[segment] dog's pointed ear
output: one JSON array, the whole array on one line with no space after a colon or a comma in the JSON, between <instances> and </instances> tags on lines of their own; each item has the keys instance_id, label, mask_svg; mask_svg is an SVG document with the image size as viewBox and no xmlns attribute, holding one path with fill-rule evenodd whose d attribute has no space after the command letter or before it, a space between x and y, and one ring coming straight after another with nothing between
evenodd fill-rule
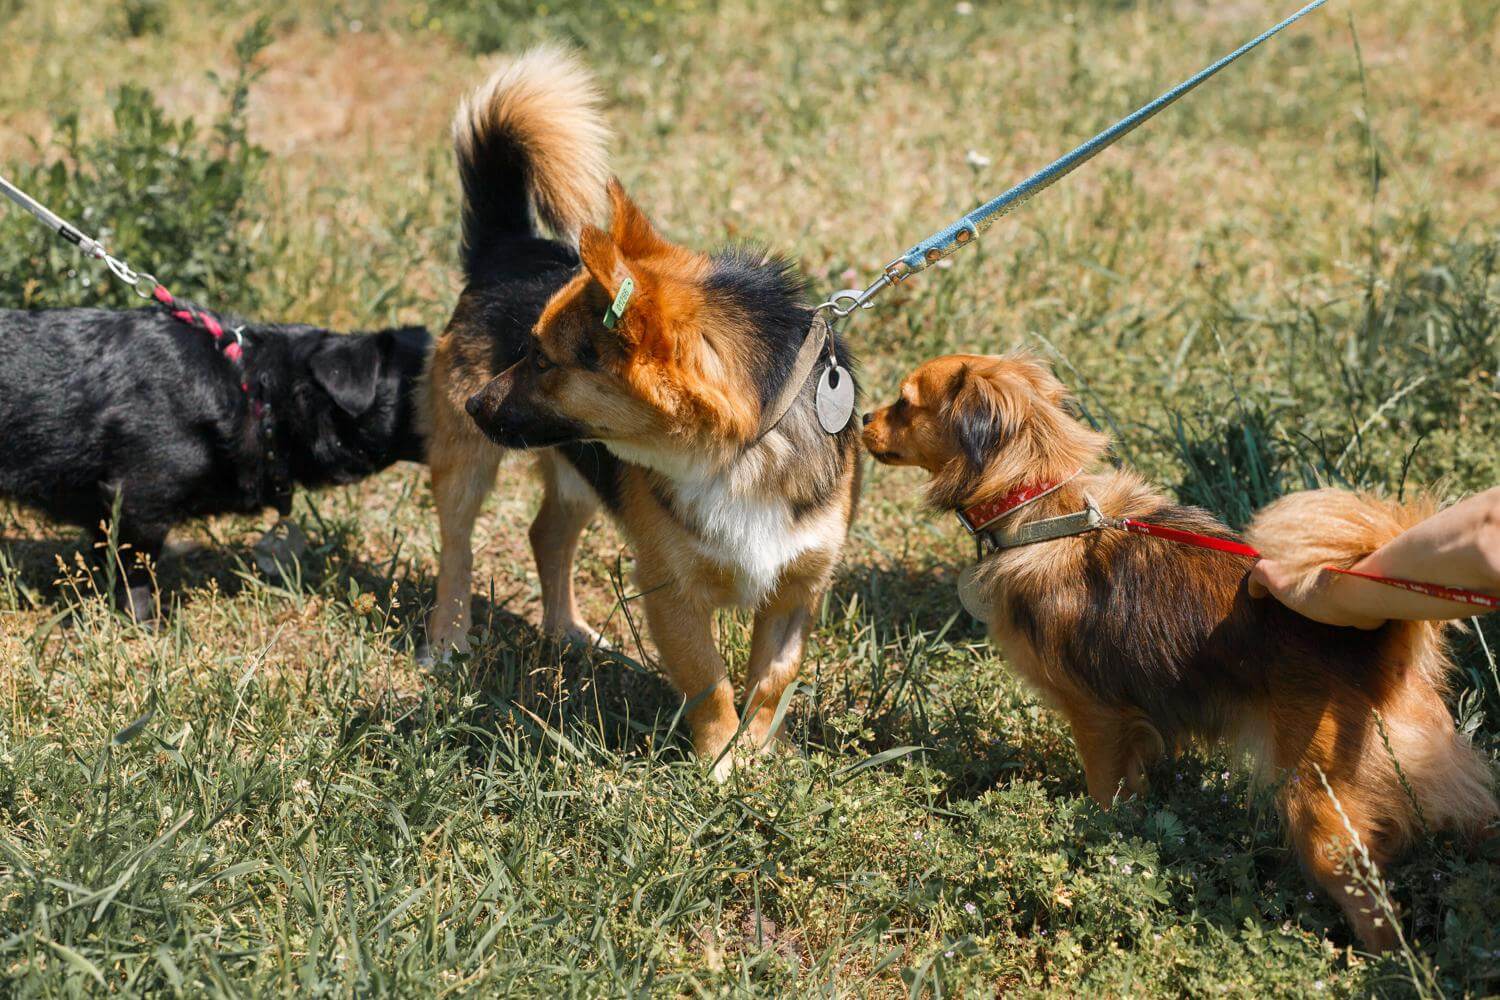
<instances>
[{"instance_id":1,"label":"dog's pointed ear","mask_svg":"<svg viewBox=\"0 0 1500 1000\"><path fill-rule=\"evenodd\" d=\"M582 264L611 297L617 292L621 277L619 273L621 262L617 247L609 234L589 223L581 229L579 240L579 254Z\"/></svg>"},{"instance_id":2,"label":"dog's pointed ear","mask_svg":"<svg viewBox=\"0 0 1500 1000\"><path fill-rule=\"evenodd\" d=\"M948 418L954 437L970 470L977 472L983 469L998 452L1011 434L1008 417L999 394L984 375L975 372L965 363L953 382Z\"/></svg>"},{"instance_id":3,"label":"dog's pointed ear","mask_svg":"<svg viewBox=\"0 0 1500 1000\"><path fill-rule=\"evenodd\" d=\"M613 304L619 302L621 311L606 323L615 335L628 345L637 345L644 335L647 325L645 314L650 308L649 298L641 287L641 282L632 273L612 236L596 227L587 224L580 233L580 259L588 273L602 288L613 311ZM621 303L622 287L628 278L632 283L632 288ZM601 312L600 319L605 321L605 314Z\"/></svg>"},{"instance_id":4,"label":"dog's pointed ear","mask_svg":"<svg viewBox=\"0 0 1500 1000\"><path fill-rule=\"evenodd\" d=\"M367 413L375 401L382 372L380 345L376 336L327 334L316 347L308 361L312 377L344 412L352 416L359 416Z\"/></svg>"},{"instance_id":5,"label":"dog's pointed ear","mask_svg":"<svg viewBox=\"0 0 1500 1000\"><path fill-rule=\"evenodd\" d=\"M660 235L644 214L627 194L618 179L612 177L607 188L611 204L611 235L616 245L624 256L638 258L651 256L671 249L671 244Z\"/></svg>"}]
</instances>

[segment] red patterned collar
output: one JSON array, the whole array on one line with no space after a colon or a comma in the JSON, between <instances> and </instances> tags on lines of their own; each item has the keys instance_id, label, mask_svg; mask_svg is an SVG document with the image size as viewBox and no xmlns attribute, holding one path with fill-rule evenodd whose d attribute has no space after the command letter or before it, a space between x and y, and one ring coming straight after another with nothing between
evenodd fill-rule
<instances>
[{"instance_id":1,"label":"red patterned collar","mask_svg":"<svg viewBox=\"0 0 1500 1000\"><path fill-rule=\"evenodd\" d=\"M1013 512L1055 491L1078 476L1084 470L1080 469L1060 480L1021 485L999 498L959 509L956 516L970 534L978 534Z\"/></svg>"}]
</instances>

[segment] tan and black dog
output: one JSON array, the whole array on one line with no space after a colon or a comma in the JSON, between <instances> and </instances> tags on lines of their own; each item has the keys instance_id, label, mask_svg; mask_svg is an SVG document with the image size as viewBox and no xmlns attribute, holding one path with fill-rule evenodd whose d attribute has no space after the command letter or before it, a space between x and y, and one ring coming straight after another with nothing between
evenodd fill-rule
<instances>
[{"instance_id":1,"label":"tan and black dog","mask_svg":"<svg viewBox=\"0 0 1500 1000\"><path fill-rule=\"evenodd\" d=\"M1390 756L1399 761L1428 827L1479 836L1498 815L1487 767L1456 729L1441 696L1451 667L1438 623L1393 621L1374 631L1330 627L1303 618L1273 600L1248 597L1246 558L1107 528L998 549L971 571L967 591L1012 667L1066 718L1072 730L1092 797L1107 806L1120 792L1144 792L1146 767L1153 759L1194 739L1229 742L1256 755L1264 779L1279 783L1279 803L1297 851L1314 879L1337 900L1363 941L1376 949L1395 944L1395 932L1340 869L1341 849L1356 833L1377 865L1389 862L1413 842L1422 824ZM991 523L1001 546L1045 532L1041 521L1087 511L1090 499L1106 519L1130 518L1229 540L1233 533L1203 510L1176 505L1129 471L1097 470L1108 440L1071 415L1064 387L1045 364L1029 355L944 357L925 363L903 381L898 401L867 416L863 442L879 461L929 471L928 504ZM1347 568L1432 511L1431 505L1395 505L1364 495L1325 490L1291 495L1262 511L1247 536L1265 555L1314 575L1326 564ZM1391 750L1385 748L1376 718L1382 720Z\"/></svg>"},{"instance_id":2,"label":"tan and black dog","mask_svg":"<svg viewBox=\"0 0 1500 1000\"><path fill-rule=\"evenodd\" d=\"M755 626L746 678L747 746L767 744L778 700L798 671L806 636L844 544L859 487L857 427L825 434L814 411L815 381L798 362L813 319L802 281L788 262L756 252L705 254L667 242L606 172L597 94L587 73L568 55L543 48L501 69L460 109L454 132L464 195L465 289L433 356L428 388L432 482L441 524L441 569L429 640L434 649L463 647L470 624L471 532L504 452L525 449L537 454L546 490L530 534L542 588L544 630L561 637L591 641L597 637L577 613L571 568L580 535L601 501L631 541L649 629L670 680L687 699L695 749L726 772L732 758L725 753L740 723L734 692L713 634L714 611L728 606L754 610ZM634 287L618 317L604 318L627 280ZM607 200L613 218L608 232L589 223ZM551 241L536 234L534 215L560 237ZM841 342L834 347L846 369L852 364Z\"/></svg>"}]
</instances>

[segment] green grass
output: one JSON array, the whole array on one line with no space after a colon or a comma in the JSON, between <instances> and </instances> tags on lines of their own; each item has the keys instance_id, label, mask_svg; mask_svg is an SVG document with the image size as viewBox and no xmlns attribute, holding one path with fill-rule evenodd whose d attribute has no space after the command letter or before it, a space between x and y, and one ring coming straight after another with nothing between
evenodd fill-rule
<instances>
[{"instance_id":1,"label":"green grass","mask_svg":"<svg viewBox=\"0 0 1500 1000\"><path fill-rule=\"evenodd\" d=\"M1014 680L952 593L967 548L952 524L919 511L915 475L873 467L842 573L820 619L789 718L797 751L716 787L691 757L630 596L628 551L606 523L591 528L580 567L585 608L623 653L566 657L536 638L538 590L523 536L537 493L522 462L507 467L477 535L482 640L473 659L427 674L411 662L435 574L436 524L422 470L401 467L360 487L300 497L294 515L315 546L287 583L266 582L248 552L267 519L220 519L186 528L161 573L175 613L154 635L113 617L71 567L82 554L71 532L0 505L0 971L10 995L146 994L903 995L1485 995L1500 992L1500 862L1435 839L1389 873L1412 948L1384 959L1366 958L1284 848L1274 811L1231 758L1193 752L1154 770L1152 795L1104 814L1089 802L1065 728ZM459 94L483 75L484 49L559 35L582 45L609 93L618 174L671 235L700 246L747 238L799 255L819 292L864 282L897 252L1286 13L1273 5L1060 0L1034 4L712 2L399 5L360 0L206 6L175 0L108 5L0 0L0 146L7 174L46 166L56 195L180 293L265 316L347 326L444 321L456 295L456 204L444 125ZM1500 132L1482 81L1495 75L1494 5L1397 2L1317 13L991 232L983 243L893 292L851 329L877 400L917 361L940 352L1030 346L1049 355L1126 459L1168 488L1239 523L1269 497L1319 481L1467 493L1500 480L1500 191L1492 160ZM0 220L0 283L8 302L120 301L84 263L42 247L10 214ZM1459 636L1454 715L1493 761L1500 750L1500 621ZM235 43L264 14L269 38L238 107ZM733 664L745 660L747 621L725 615L721 641ZM163 157L144 137L180 134L191 119L201 140Z\"/></svg>"}]
</instances>

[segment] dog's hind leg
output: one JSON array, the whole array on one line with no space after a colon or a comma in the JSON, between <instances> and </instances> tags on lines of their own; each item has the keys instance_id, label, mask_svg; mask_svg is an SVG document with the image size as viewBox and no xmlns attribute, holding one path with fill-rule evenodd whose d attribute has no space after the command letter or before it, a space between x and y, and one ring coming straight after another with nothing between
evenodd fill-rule
<instances>
[{"instance_id":1,"label":"dog's hind leg","mask_svg":"<svg viewBox=\"0 0 1500 1000\"><path fill-rule=\"evenodd\" d=\"M545 488L542 504L529 530L529 537L537 567L542 595L544 632L554 638L587 646L603 645L602 637L583 621L578 611L573 580L574 561L582 532L596 512L599 502L592 489L562 456L548 450L539 456L539 465Z\"/></svg>"},{"instance_id":2,"label":"dog's hind leg","mask_svg":"<svg viewBox=\"0 0 1500 1000\"><path fill-rule=\"evenodd\" d=\"M759 750L781 735L779 724L773 731L772 724L781 698L786 688L797 677L806 640L813 621L817 598L799 587L790 593L777 594L772 603L756 612L747 671L745 713L752 718L746 730L746 739L751 748Z\"/></svg>"},{"instance_id":3,"label":"dog's hind leg","mask_svg":"<svg viewBox=\"0 0 1500 1000\"><path fill-rule=\"evenodd\" d=\"M676 689L688 700L686 715L692 732L695 751L700 758L715 763L713 774L718 781L726 779L733 765L733 755L725 752L739 727L733 689L713 635L713 606L684 594L670 584L656 585L643 574L640 580L649 630L660 655L661 666Z\"/></svg>"},{"instance_id":4,"label":"dog's hind leg","mask_svg":"<svg viewBox=\"0 0 1500 1000\"><path fill-rule=\"evenodd\" d=\"M1394 758L1373 763L1387 783L1400 783L1399 799L1414 798L1420 807L1422 824L1430 830L1454 830L1470 841L1479 841L1499 833L1500 808L1494 796L1489 766L1466 738L1457 732L1441 693L1427 678L1438 671L1434 669L1428 676L1411 669L1404 677L1401 687L1387 696L1380 710L1385 737L1382 757ZM1412 821L1402 840L1410 843L1420 831Z\"/></svg>"},{"instance_id":5,"label":"dog's hind leg","mask_svg":"<svg viewBox=\"0 0 1500 1000\"><path fill-rule=\"evenodd\" d=\"M1368 887L1371 881L1382 878L1380 870L1387 861L1387 852L1376 825L1368 820L1368 812L1354 785L1331 777L1332 797L1315 774L1298 773L1300 779L1286 797L1286 819L1293 843L1308 874L1338 904L1363 944L1374 952L1388 951L1398 945L1398 937L1389 915ZM1351 872L1350 864L1364 865L1351 851L1352 834L1362 843L1375 867L1373 871Z\"/></svg>"},{"instance_id":6,"label":"dog's hind leg","mask_svg":"<svg viewBox=\"0 0 1500 1000\"><path fill-rule=\"evenodd\" d=\"M428 627L428 656L440 657L451 651L467 651L470 625L473 557L472 534L480 510L494 483L502 452L475 434L435 434L431 442L429 459L434 499L439 519L441 550L436 602Z\"/></svg>"}]
</instances>

